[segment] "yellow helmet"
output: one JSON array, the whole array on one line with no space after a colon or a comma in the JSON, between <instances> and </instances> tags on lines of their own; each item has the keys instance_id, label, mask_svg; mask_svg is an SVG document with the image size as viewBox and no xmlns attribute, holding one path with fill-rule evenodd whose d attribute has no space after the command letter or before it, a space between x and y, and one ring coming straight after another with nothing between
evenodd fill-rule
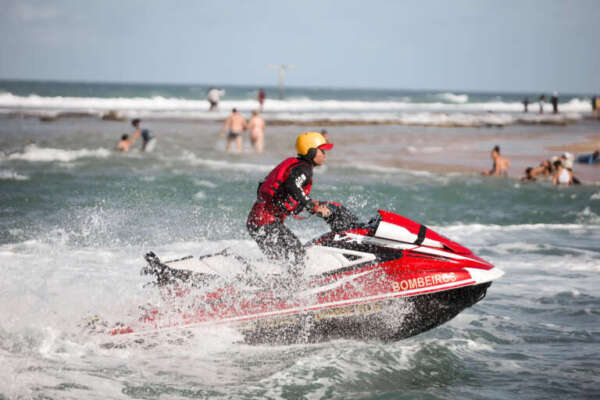
<instances>
[{"instance_id":1,"label":"yellow helmet","mask_svg":"<svg viewBox=\"0 0 600 400\"><path fill-rule=\"evenodd\" d=\"M297 137L296 144L296 149L297 153L301 156L307 156L310 150L313 149L330 150L333 146L333 144L327 142L327 141L320 133L316 132L306 132L301 134Z\"/></svg>"}]
</instances>

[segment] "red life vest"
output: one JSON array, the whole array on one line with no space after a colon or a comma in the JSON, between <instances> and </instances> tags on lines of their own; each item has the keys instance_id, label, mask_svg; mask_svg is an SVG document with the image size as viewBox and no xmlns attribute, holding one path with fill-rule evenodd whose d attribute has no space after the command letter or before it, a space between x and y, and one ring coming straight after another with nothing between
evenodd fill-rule
<instances>
[{"instance_id":1,"label":"red life vest","mask_svg":"<svg viewBox=\"0 0 600 400\"><path fill-rule=\"evenodd\" d=\"M278 198L276 205L274 200L276 193L281 186L288 178L292 168L304 161L302 161L297 158L288 158L275 167L260 184L257 194L257 200L249 216L249 222L251 218L253 223L257 225L274 222L278 219L282 221L290 214L294 212L298 206L298 203L289 193L286 198ZM302 187L304 192L309 196L312 185L312 178L306 186ZM285 211L280 208L284 207Z\"/></svg>"}]
</instances>

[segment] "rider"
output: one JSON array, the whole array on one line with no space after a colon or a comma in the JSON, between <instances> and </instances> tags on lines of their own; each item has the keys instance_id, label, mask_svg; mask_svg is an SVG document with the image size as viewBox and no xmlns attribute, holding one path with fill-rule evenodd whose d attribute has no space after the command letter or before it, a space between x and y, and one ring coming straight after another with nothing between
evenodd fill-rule
<instances>
[{"instance_id":1,"label":"rider","mask_svg":"<svg viewBox=\"0 0 600 400\"><path fill-rule=\"evenodd\" d=\"M304 132L297 137L296 144L297 157L287 158L274 168L259 185L257 192L257 199L247 218L247 228L251 237L255 240L264 254L271 259L282 261L290 264L290 272L297 275L304 264L305 251L300 241L284 224L286 217L291 214L295 215L305 209L312 214L316 213L323 217L328 217L331 212L326 206L309 197L311 189L313 168L323 164L326 158L325 150L330 150L333 146L319 132Z\"/></svg>"}]
</instances>

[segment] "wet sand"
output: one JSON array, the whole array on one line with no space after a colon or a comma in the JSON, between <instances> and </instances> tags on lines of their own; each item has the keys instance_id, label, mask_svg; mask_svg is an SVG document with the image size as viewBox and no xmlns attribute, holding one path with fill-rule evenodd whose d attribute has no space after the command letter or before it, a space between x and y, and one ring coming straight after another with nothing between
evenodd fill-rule
<instances>
[{"instance_id":1,"label":"wet sand","mask_svg":"<svg viewBox=\"0 0 600 400\"><path fill-rule=\"evenodd\" d=\"M336 144L335 151L330 154L331 162L351 160L380 166L422 170L437 172L478 173L491 168L490 150L496 145L500 145L502 154L512 162L509 171L509 178L518 179L524 175L525 168L538 166L542 161L569 151L577 156L600 148L600 124L591 124L584 126L552 127L529 127L519 126L501 129L406 127L391 126L363 127L338 127L329 129L330 140ZM600 165L594 166L575 164L573 173L582 181L588 183L600 183ZM299 131L307 129L299 126Z\"/></svg>"},{"instance_id":2,"label":"wet sand","mask_svg":"<svg viewBox=\"0 0 600 400\"><path fill-rule=\"evenodd\" d=\"M348 126L327 126L330 141L335 144L335 149L328 154L329 162L339 165L360 164L386 168L397 168L428 171L440 173L478 173L491 168L490 150L496 145L501 146L501 153L511 161L509 177L516 180L523 176L525 168L538 166L542 161L569 151L577 156L600 148L600 121L586 120L580 123L567 126L519 125L501 128L428 127L391 125ZM190 151L216 151L215 158L223 157L224 141L219 136L223 121L205 121L146 119L146 125L158 136L159 146L158 151L180 151L178 142L182 139ZM52 122L37 122L33 120L24 120L29 125L35 126L41 137L22 135L20 125L23 120L9 119L4 120L9 127L15 125L13 129L21 142L36 141L67 131L80 129L92 132L87 148L104 147L109 143L112 147L122 132L128 132L130 127L128 121L104 121L94 118L73 118ZM325 125L272 125L267 121L265 140L265 153L258 155L251 151L247 133L244 133L244 153L241 157L257 162L271 165L293 154L294 140L299 133L311 130L320 131ZM600 165L574 165L575 176L585 183L600 183Z\"/></svg>"},{"instance_id":3,"label":"wet sand","mask_svg":"<svg viewBox=\"0 0 600 400\"><path fill-rule=\"evenodd\" d=\"M591 152L600 141L600 121L586 121L582 123L567 126L523 125L500 128L460 128L387 125L367 126L328 126L329 140L335 144L334 150L328 154L329 163L341 165L360 164L388 168L397 168L428 171L440 173L478 173L491 168L490 150L496 145L501 146L501 153L510 160L509 178L517 180L523 176L525 168L538 166L542 161L569 151L577 155ZM299 133L311 130L319 131L326 126L319 125L271 125L268 121L265 136L265 152L261 155L251 152L248 133L244 133L244 157L264 163L273 164L292 154L295 138ZM156 132L178 131L197 145L215 149L224 148L223 140L218 137L223 123L219 121L148 121ZM585 183L600 183L600 165L594 166L575 164L574 168L575 176ZM202 145L196 140L201 139Z\"/></svg>"}]
</instances>

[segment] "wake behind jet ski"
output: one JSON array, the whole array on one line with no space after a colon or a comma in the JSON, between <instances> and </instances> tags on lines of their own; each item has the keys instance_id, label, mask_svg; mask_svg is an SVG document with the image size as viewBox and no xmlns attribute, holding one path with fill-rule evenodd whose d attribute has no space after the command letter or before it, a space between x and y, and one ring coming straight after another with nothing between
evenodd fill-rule
<instances>
[{"instance_id":1,"label":"wake behind jet ski","mask_svg":"<svg viewBox=\"0 0 600 400\"><path fill-rule=\"evenodd\" d=\"M316 342L338 338L375 339L390 341L413 336L445 323L463 310L483 299L492 281L502 276L503 272L475 255L468 249L407 218L380 209L377 216L367 223L363 223L340 204L327 203L331 213L326 220L332 231L310 241L305 247L307 260L303 275L294 279L281 271L281 265L250 260L230 249L215 254L196 257L191 256L163 262L153 253L146 254L147 265L141 273L154 277L154 282L166 300L180 301L174 313L158 308L147 309L137 323L112 329L112 335L130 334L139 335L165 329L226 325L238 330L248 343L283 343Z\"/></svg>"}]
</instances>

